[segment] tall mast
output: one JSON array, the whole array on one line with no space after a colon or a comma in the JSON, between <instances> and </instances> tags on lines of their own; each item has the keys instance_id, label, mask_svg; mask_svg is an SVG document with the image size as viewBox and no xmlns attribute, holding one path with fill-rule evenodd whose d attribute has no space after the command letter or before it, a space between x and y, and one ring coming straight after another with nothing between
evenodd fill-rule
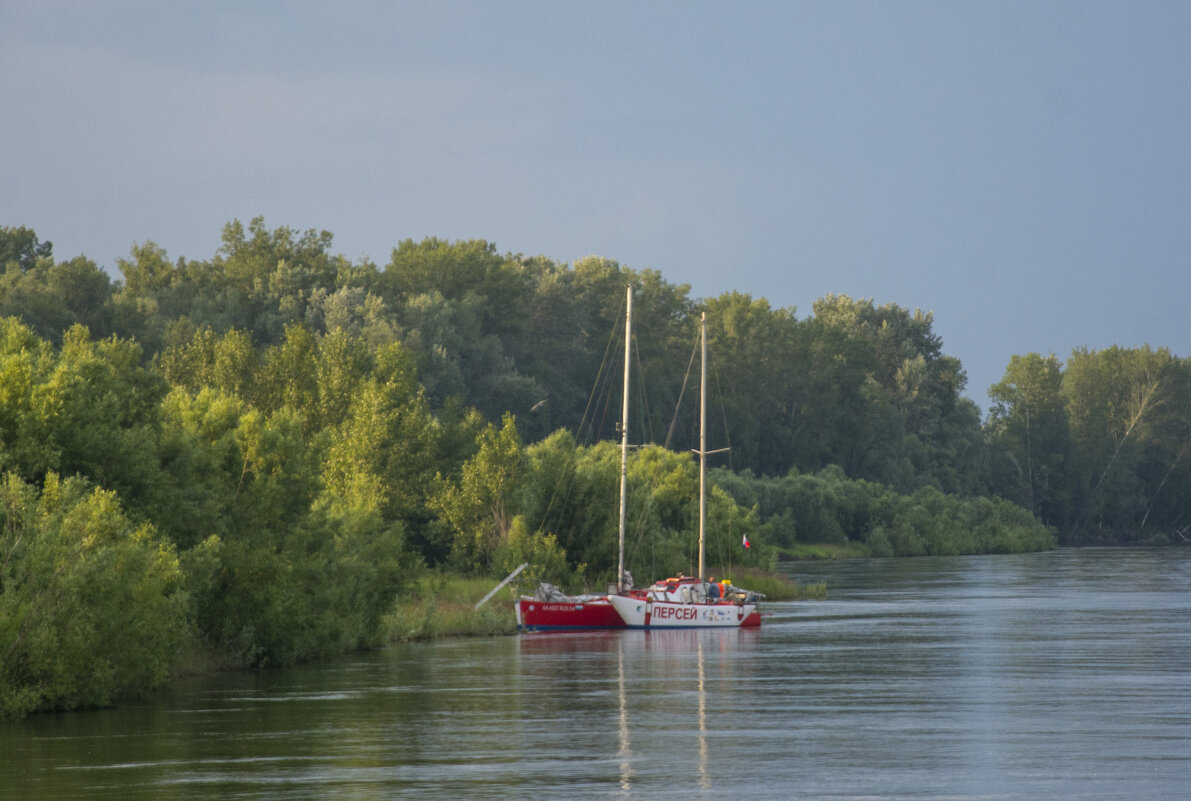
<instances>
[{"instance_id":1,"label":"tall mast","mask_svg":"<svg viewBox=\"0 0 1191 801\"><path fill-rule=\"evenodd\" d=\"M622 437L621 452L620 495L619 518L617 593L621 595L624 591L624 549L626 521L627 468L629 424L630 376L632 309L632 288L630 284L626 291L626 319L621 433Z\"/></svg>"},{"instance_id":2,"label":"tall mast","mask_svg":"<svg viewBox=\"0 0 1191 801\"><path fill-rule=\"evenodd\" d=\"M706 360L707 354L706 331L706 312L703 312L701 318L701 362L700 407L699 470L699 533L698 578L701 582L705 577L705 534L706 512L705 483L706 479L706 458L707 454L705 438L706 418Z\"/></svg>"},{"instance_id":3,"label":"tall mast","mask_svg":"<svg viewBox=\"0 0 1191 801\"><path fill-rule=\"evenodd\" d=\"M705 577L705 538L706 516L706 459L709 455L727 452L729 448L724 448L710 451L706 450L706 409L707 387L707 346L706 311L701 314L701 364L700 387L700 421L699 450L693 451L699 455L699 537L698 578L702 581Z\"/></svg>"}]
</instances>

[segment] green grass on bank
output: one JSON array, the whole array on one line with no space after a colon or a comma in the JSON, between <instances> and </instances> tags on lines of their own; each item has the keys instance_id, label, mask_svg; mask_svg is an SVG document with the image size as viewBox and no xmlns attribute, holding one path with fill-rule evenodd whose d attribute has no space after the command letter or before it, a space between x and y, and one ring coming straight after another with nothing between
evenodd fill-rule
<instances>
[{"instance_id":1,"label":"green grass on bank","mask_svg":"<svg viewBox=\"0 0 1191 801\"><path fill-rule=\"evenodd\" d=\"M864 544L857 542L849 542L843 545L824 543L797 543L790 547L780 549L779 559L786 561L824 560L867 557L871 555L868 549Z\"/></svg>"},{"instance_id":2,"label":"green grass on bank","mask_svg":"<svg viewBox=\"0 0 1191 801\"><path fill-rule=\"evenodd\" d=\"M428 573L420 579L412 590L399 598L392 611L386 618L389 640L395 642L423 640L449 636L489 636L516 633L516 621L511 602L511 590L505 587L477 610L473 606L499 583L500 579L471 578L440 573Z\"/></svg>"}]
</instances>

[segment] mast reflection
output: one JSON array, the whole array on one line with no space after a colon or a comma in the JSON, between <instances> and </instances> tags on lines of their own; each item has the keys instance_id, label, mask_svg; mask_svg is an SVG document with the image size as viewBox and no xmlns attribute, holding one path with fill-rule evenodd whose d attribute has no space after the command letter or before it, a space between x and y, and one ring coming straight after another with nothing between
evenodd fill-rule
<instances>
[{"instance_id":1,"label":"mast reflection","mask_svg":"<svg viewBox=\"0 0 1191 801\"><path fill-rule=\"evenodd\" d=\"M618 754L620 769L620 788L626 794L631 790L633 773L632 764L632 754L627 703L624 663L624 651L623 637L618 642L618 706L619 710L618 725Z\"/></svg>"}]
</instances>

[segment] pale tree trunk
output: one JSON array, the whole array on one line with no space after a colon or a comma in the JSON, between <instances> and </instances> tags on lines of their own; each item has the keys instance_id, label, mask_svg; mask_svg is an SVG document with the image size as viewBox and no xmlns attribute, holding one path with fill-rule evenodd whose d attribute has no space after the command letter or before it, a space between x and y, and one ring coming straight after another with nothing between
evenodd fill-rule
<instances>
[{"instance_id":1,"label":"pale tree trunk","mask_svg":"<svg viewBox=\"0 0 1191 801\"><path fill-rule=\"evenodd\" d=\"M1077 533L1086 520L1091 505L1112 469L1119 455L1125 444L1129 439L1134 429L1146 414L1153 398L1161 384L1161 378L1154 380L1140 391L1134 411L1108 462L1088 496L1081 513L1077 518L1073 526L1072 533Z\"/></svg>"}]
</instances>

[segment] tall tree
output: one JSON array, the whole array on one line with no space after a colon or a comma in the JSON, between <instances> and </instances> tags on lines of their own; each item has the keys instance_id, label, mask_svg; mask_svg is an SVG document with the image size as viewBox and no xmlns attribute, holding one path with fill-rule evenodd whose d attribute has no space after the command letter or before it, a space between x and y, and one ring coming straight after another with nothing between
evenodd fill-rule
<instances>
[{"instance_id":1,"label":"tall tree","mask_svg":"<svg viewBox=\"0 0 1191 801\"><path fill-rule=\"evenodd\" d=\"M507 539L527 472L526 455L512 416L506 414L499 428L491 423L477 438L478 451L464 466L458 484L439 475L437 482L438 488L430 500L432 508L439 513L455 532L454 557L458 566L465 569L483 571L489 569L497 550Z\"/></svg>"},{"instance_id":2,"label":"tall tree","mask_svg":"<svg viewBox=\"0 0 1191 801\"><path fill-rule=\"evenodd\" d=\"M1049 525L1062 525L1069 520L1071 509L1071 487L1069 480L1071 442L1066 401L1062 391L1063 379L1061 362L1052 354L1046 357L1032 353L1024 356L1012 355L1003 379L991 388L989 394L993 402L989 415L988 434L1006 458L1007 471L999 477L998 491L1029 509Z\"/></svg>"},{"instance_id":3,"label":"tall tree","mask_svg":"<svg viewBox=\"0 0 1191 801\"><path fill-rule=\"evenodd\" d=\"M1143 469L1152 443L1154 427L1165 410L1179 395L1175 390L1180 372L1178 362L1166 348L1154 350L1149 347L1126 349L1115 346L1101 351L1075 350L1068 362L1063 384L1079 468L1077 476L1079 493L1069 535L1086 536L1091 526L1117 532L1139 526L1145 514L1148 493L1143 482Z\"/></svg>"},{"instance_id":4,"label":"tall tree","mask_svg":"<svg viewBox=\"0 0 1191 801\"><path fill-rule=\"evenodd\" d=\"M6 270L10 264L15 265L17 269L23 272L33 269L40 259L52 259L52 242L41 242L33 230L23 226L16 228L0 226L0 270Z\"/></svg>"}]
</instances>

